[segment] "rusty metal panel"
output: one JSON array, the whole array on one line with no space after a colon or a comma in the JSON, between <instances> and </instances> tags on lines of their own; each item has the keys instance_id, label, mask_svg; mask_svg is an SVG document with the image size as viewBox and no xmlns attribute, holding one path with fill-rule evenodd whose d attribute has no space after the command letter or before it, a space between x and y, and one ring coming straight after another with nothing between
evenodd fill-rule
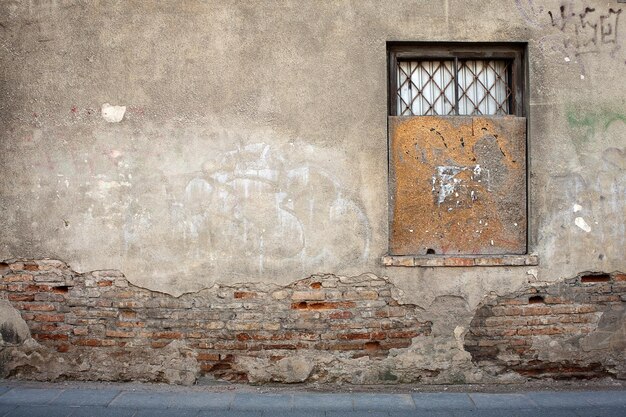
<instances>
[{"instance_id":1,"label":"rusty metal panel","mask_svg":"<svg viewBox=\"0 0 626 417\"><path fill-rule=\"evenodd\" d=\"M410 117L389 117L390 159L390 255L447 254L526 254L526 119L521 117L414 116Z\"/></svg>"}]
</instances>

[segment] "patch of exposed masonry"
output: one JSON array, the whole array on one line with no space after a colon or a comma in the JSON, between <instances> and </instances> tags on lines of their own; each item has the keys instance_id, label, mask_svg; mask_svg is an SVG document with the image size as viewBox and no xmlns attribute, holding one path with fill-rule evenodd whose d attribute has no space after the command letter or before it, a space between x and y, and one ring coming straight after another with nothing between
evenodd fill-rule
<instances>
[{"instance_id":1,"label":"patch of exposed masonry","mask_svg":"<svg viewBox=\"0 0 626 417\"><path fill-rule=\"evenodd\" d=\"M64 262L53 260L11 260L1 263L0 307L11 311L12 316L3 315L0 361L0 377L45 380L64 380L151 381L190 384L202 376L256 383L273 381L289 383L306 381L368 383L426 382L437 378L441 371L405 357L414 340L430 338L433 323L419 319L420 308L415 305L398 303L398 291L388 280L369 274L352 277L314 275L285 286L252 283L229 285L221 285L176 297L134 286L118 271L96 271L82 274L71 270Z\"/></svg>"},{"instance_id":2,"label":"patch of exposed masonry","mask_svg":"<svg viewBox=\"0 0 626 417\"><path fill-rule=\"evenodd\" d=\"M177 297L131 285L119 271L98 271L78 273L56 260L12 260L0 263L0 377L43 380L65 380L146 381L191 384L201 377L259 383L333 382L359 384L386 383L436 383L515 382L531 377L586 378L605 376L625 378L626 341L625 312L626 274L587 273L557 284L540 284L508 295L491 297L481 304L467 329L463 323L469 307L461 296L438 296L427 310L399 302L402 293L386 279L370 274L348 277L320 273L284 286L254 283L215 286Z\"/></svg>"},{"instance_id":3,"label":"patch of exposed masonry","mask_svg":"<svg viewBox=\"0 0 626 417\"><path fill-rule=\"evenodd\" d=\"M585 272L571 279L551 284L541 284L504 296L492 296L480 305L476 312L464 341L464 347L471 355L474 363L492 375L517 374L526 377L548 377L557 379L607 377L626 378L626 273Z\"/></svg>"}]
</instances>

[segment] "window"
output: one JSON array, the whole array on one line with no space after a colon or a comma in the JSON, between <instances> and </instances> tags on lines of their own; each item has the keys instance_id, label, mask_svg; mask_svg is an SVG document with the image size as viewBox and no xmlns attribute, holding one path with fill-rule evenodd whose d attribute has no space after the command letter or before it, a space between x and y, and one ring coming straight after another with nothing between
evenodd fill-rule
<instances>
[{"instance_id":1,"label":"window","mask_svg":"<svg viewBox=\"0 0 626 417\"><path fill-rule=\"evenodd\" d=\"M421 60L397 60L397 88L396 93L397 115L509 115L511 93L508 70L510 66L510 60L453 60L443 61Z\"/></svg>"},{"instance_id":2,"label":"window","mask_svg":"<svg viewBox=\"0 0 626 417\"><path fill-rule=\"evenodd\" d=\"M389 133L390 226L389 255L383 261L387 264L395 264L394 257L425 258L427 265L439 265L427 260L448 257L464 257L499 256L499 262L508 256L527 254L527 211L525 87L524 44L427 43L389 43L388 47L389 75ZM529 263L523 256L516 262Z\"/></svg>"}]
</instances>

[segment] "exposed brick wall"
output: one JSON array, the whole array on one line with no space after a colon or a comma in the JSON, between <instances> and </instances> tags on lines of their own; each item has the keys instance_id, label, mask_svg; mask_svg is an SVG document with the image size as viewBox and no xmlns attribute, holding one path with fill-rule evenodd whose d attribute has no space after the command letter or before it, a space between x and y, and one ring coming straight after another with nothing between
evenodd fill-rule
<instances>
[{"instance_id":1,"label":"exposed brick wall","mask_svg":"<svg viewBox=\"0 0 626 417\"><path fill-rule=\"evenodd\" d=\"M78 275L60 261L39 261L18 261L1 264L0 297L9 301L27 323L34 340L68 359L67 363L78 363L78 357L96 351L116 359L113 366L121 368L115 371L105 370L108 379L129 379L162 380L162 375L136 375L137 370L129 371L127 363L149 357L158 357L158 352L175 341L183 342L198 363L201 374L212 374L219 378L245 380L249 378L236 363L246 357L261 357L276 361L289 356L292 352L306 350L327 352L338 357L382 359L394 348L407 348L416 336L430 335L431 323L416 319L416 306L398 304L392 297L392 286L385 280L367 275L350 278L330 276L315 276L299 281L288 287L272 287L249 284L230 287L217 287L177 298L131 285L119 272L107 270ZM89 372L79 369L62 370L65 378L93 379L96 364L89 364Z\"/></svg>"},{"instance_id":2,"label":"exposed brick wall","mask_svg":"<svg viewBox=\"0 0 626 417\"><path fill-rule=\"evenodd\" d=\"M471 327L465 339L465 349L470 352L475 363L496 373L513 371L527 377L584 378L608 376L626 377L626 275L619 273L607 274L582 274L575 278L556 284L530 288L520 293L502 297L492 297L478 309L471 323Z\"/></svg>"}]
</instances>

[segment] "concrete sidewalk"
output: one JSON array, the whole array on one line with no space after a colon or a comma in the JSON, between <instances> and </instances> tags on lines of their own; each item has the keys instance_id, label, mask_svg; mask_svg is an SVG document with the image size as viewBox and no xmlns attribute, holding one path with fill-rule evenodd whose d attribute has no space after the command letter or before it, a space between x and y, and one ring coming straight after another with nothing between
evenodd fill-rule
<instances>
[{"instance_id":1,"label":"concrete sidewalk","mask_svg":"<svg viewBox=\"0 0 626 417\"><path fill-rule=\"evenodd\" d=\"M231 417L257 417L261 416L342 417L362 416L377 417L442 416L492 416L496 417L519 416L573 416L626 417L626 390L609 391L525 392L500 394L478 393L327 393L292 391L287 390L269 393L254 392L254 387L247 390L222 390L143 385L116 385L73 384L69 387L61 384L39 383L25 383L0 381L0 417L10 416L31 417L65 417L69 416L90 417L157 417L161 416L208 417L218 416Z\"/></svg>"}]
</instances>

